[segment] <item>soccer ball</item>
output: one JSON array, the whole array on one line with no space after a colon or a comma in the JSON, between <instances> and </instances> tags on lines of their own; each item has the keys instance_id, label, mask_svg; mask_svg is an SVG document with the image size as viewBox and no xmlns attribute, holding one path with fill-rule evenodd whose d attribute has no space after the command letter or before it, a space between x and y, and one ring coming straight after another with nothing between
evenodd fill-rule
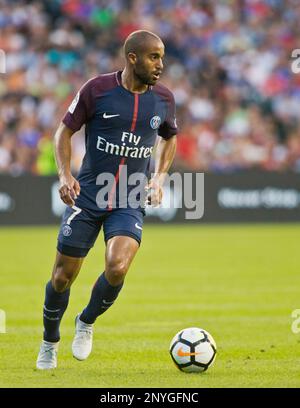
<instances>
[{"instance_id":1,"label":"soccer ball","mask_svg":"<svg viewBox=\"0 0 300 408\"><path fill-rule=\"evenodd\" d=\"M207 370L209 366L213 364L216 354L216 344L212 336L206 331L200 328L193 328L195 327L182 330L175 335L170 344L170 354L176 366L181 370L185 372L202 372Z\"/></svg>"}]
</instances>

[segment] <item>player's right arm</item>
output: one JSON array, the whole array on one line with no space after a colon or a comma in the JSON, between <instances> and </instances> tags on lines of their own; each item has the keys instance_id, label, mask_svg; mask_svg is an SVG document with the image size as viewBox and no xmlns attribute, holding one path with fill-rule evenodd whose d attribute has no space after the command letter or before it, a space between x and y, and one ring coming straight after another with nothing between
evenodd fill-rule
<instances>
[{"instance_id":1,"label":"player's right arm","mask_svg":"<svg viewBox=\"0 0 300 408\"><path fill-rule=\"evenodd\" d=\"M59 194L62 200L67 205L72 206L75 204L75 200L80 192L80 186L77 180L71 174L71 136L82 127L82 125L86 124L93 114L93 98L92 91L94 82L93 78L84 84L76 95L63 118L61 123L58 128L55 135L55 154L60 184Z\"/></svg>"},{"instance_id":2,"label":"player's right arm","mask_svg":"<svg viewBox=\"0 0 300 408\"><path fill-rule=\"evenodd\" d=\"M71 171L71 137L75 132L69 128L63 123L61 123L58 128L56 132L54 137L55 145L55 155L57 166L60 185L59 191L60 197L64 203L70 206L75 205L75 200L80 193L80 186L77 180L72 176Z\"/></svg>"}]
</instances>

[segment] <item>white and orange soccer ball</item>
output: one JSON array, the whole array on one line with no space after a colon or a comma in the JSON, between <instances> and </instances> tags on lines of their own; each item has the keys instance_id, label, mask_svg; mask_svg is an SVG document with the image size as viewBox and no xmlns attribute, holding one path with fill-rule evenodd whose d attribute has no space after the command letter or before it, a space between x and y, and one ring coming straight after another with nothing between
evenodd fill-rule
<instances>
[{"instance_id":1,"label":"white and orange soccer ball","mask_svg":"<svg viewBox=\"0 0 300 408\"><path fill-rule=\"evenodd\" d=\"M192 327L182 330L175 335L170 344L170 352L172 359L177 367L184 372L205 372L214 362L217 350L216 344L212 336L206 331L204 329Z\"/></svg>"}]
</instances>

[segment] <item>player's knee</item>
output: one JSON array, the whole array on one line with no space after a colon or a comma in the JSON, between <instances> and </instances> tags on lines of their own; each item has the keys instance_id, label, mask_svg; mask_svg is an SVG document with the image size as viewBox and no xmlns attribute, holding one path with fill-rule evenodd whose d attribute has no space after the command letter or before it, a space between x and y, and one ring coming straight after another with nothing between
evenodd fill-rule
<instances>
[{"instance_id":1,"label":"player's knee","mask_svg":"<svg viewBox=\"0 0 300 408\"><path fill-rule=\"evenodd\" d=\"M127 262L123 260L119 259L113 259L115 260L107 261L106 266L106 273L109 281L113 284L119 283L123 281L127 272L128 268Z\"/></svg>"},{"instance_id":2,"label":"player's knee","mask_svg":"<svg viewBox=\"0 0 300 408\"><path fill-rule=\"evenodd\" d=\"M53 273L52 280L52 284L56 292L63 292L68 289L71 285L72 280L72 276L64 271L63 272L63 268L57 267Z\"/></svg>"}]
</instances>

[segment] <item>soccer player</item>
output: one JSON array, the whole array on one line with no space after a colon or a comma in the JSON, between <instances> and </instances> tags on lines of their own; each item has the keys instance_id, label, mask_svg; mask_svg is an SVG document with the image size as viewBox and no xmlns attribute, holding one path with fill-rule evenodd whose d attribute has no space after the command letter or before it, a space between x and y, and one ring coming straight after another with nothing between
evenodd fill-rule
<instances>
[{"instance_id":1,"label":"soccer player","mask_svg":"<svg viewBox=\"0 0 300 408\"><path fill-rule=\"evenodd\" d=\"M105 270L97 280L92 290L89 303L75 319L75 335L72 345L73 356L79 360L86 360L92 349L93 325L96 319L114 303L123 285L125 276L141 242L145 197L152 206L161 203L164 178L173 160L176 149L176 126L174 97L166 87L157 83L163 68L164 44L158 36L148 31L140 30L129 35L124 44L126 62L124 70L98 76L86 82L75 97L57 130L55 136L55 150L60 186L59 192L62 200L67 205L58 236L57 252L51 279L46 286L43 313L44 335L37 361L37 369L52 369L57 367L57 354L60 338L60 323L68 304L71 286L78 274L84 259L93 245L102 226L106 245L105 262ZM71 150L71 136L85 124L86 151L77 180L73 177L70 170ZM144 198L141 192L136 195L136 201L129 198L135 187L128 183L124 197L123 190L118 188L124 178L129 181L130 177L143 174L147 181L151 155L158 135L160 136L156 149L154 174L147 184L148 190Z\"/></svg>"}]
</instances>

